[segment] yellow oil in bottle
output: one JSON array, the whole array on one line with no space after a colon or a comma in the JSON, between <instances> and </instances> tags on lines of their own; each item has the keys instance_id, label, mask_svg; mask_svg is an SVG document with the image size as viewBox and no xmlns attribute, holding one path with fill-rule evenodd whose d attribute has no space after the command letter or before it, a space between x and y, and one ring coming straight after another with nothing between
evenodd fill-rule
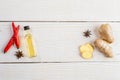
<instances>
[{"instance_id":1,"label":"yellow oil in bottle","mask_svg":"<svg viewBox=\"0 0 120 80\"><path fill-rule=\"evenodd\" d=\"M28 52L29 57L35 57L36 55L36 54L33 42L32 33L31 35L29 28L30 30L29 26L25 26L24 28L25 32L25 38Z\"/></svg>"}]
</instances>

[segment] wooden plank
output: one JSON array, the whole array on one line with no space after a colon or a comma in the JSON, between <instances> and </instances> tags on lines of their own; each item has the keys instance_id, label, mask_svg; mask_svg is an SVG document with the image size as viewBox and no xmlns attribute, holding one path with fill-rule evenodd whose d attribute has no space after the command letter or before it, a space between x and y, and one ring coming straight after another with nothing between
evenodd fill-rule
<instances>
[{"instance_id":1,"label":"wooden plank","mask_svg":"<svg viewBox=\"0 0 120 80\"><path fill-rule=\"evenodd\" d=\"M120 55L119 51L120 49L120 45L119 43L120 39L117 37L120 37L119 32L119 27L120 23L108 23L112 26L114 37L115 37L115 41L112 45L114 58L107 58L103 56L100 52L95 49L93 56L93 58L89 60L86 60L80 57L79 46L85 43L93 43L96 38L98 38L98 35L96 35L96 28L97 28L102 24L106 22L81 22L73 23L51 22L16 22L16 24L20 24L21 25L21 29L20 34L21 41L24 41L24 37L23 32L24 34L23 27L23 26L28 25L30 25L33 35L33 36L35 40L37 53L37 57L33 58L28 58L26 55L24 58L18 59L14 56L16 49L15 47L12 47L7 54L3 54L3 49L6 44L11 36L12 31L10 30L11 26L11 23L9 22L1 22L0 25L0 35L1 33L0 46L1 51L0 58L0 62L71 62L90 61L120 61ZM88 29L92 31L92 36L89 38L85 38L82 33ZM25 51L24 52L25 54L29 54ZM25 47L24 43L21 44ZM23 48L20 49L24 50ZM5 36L2 36L3 35Z\"/></svg>"},{"instance_id":2,"label":"wooden plank","mask_svg":"<svg viewBox=\"0 0 120 80\"><path fill-rule=\"evenodd\" d=\"M4 55L2 51L4 46L9 39L11 35L11 31L9 27L10 26L10 22L6 23L2 23L0 22L0 33L1 37L0 42L2 41L4 43L0 43L0 62L39 62L37 61L46 62L55 62L53 63L34 63L30 64L24 63L23 64L19 63L0 64L0 79L3 80L36 80L81 80L79 79L86 80L114 80L112 79L118 80L120 79L119 72L120 63L118 62L113 62L119 60L119 44L118 44L120 40L118 39L119 35L119 23L110 23L112 27L116 27L112 30L115 31L115 38L117 38L116 42L114 44L117 48L112 49L116 52L118 57L112 60L107 60L102 58L104 57L101 55L95 59L90 62L87 61L81 62L82 59L77 55L79 54L76 47L80 46L78 35L79 37L79 33L77 29L82 29L79 27L83 26L87 29L92 27L94 26L98 26L102 23L96 23L96 21L107 21L104 23L111 21L120 21L120 15L119 17L120 11L119 9L120 5L119 6L120 1L118 0L65 0L23 0L1 0L0 3L0 11L1 9L0 16L0 21L22 21L24 22L18 22L15 24L21 24L22 26L26 25L30 25L36 42L40 49L38 49L39 54L38 55L35 59L30 59L26 58L18 60L13 56L15 54L12 52L16 50L13 46L12 50L8 54ZM91 23L41 23L39 21L94 21ZM62 36L63 31L68 37L68 33L72 33L73 39L73 40L71 38ZM60 48L65 44L62 44L67 42L66 40L68 40L68 44L65 46L69 48L69 50L65 48L66 50L67 51L63 52L64 48ZM23 21L38 21L39 22L40 23L28 23ZM55 46L57 46L55 51L54 52L55 43L60 43ZM76 44L72 43L71 45L71 41L72 41L76 40ZM52 44L52 46L47 46L47 44ZM103 62L105 61L114 61L112 62ZM57 38L58 39L54 42L55 41L53 40ZM100 60L99 62L95 62L93 61L97 61ZM49 35L48 37L48 32L50 33ZM56 62L61 62L59 63L54 63ZM72 28L75 27L74 29ZM59 34L60 36L57 35ZM49 51L51 52L46 52Z\"/></svg>"},{"instance_id":3,"label":"wooden plank","mask_svg":"<svg viewBox=\"0 0 120 80\"><path fill-rule=\"evenodd\" d=\"M64 63L56 64L49 63L51 64L0 64L0 79L3 80L9 80L7 79L12 80L81 80L79 79L86 80L111 80L116 79L114 80L119 80L120 78L119 73L120 75L119 66L120 68L120 63L73 63L75 64L71 63L66 63L68 64Z\"/></svg>"},{"instance_id":4,"label":"wooden plank","mask_svg":"<svg viewBox=\"0 0 120 80\"><path fill-rule=\"evenodd\" d=\"M16 20L25 21L23 20L32 21L45 21L43 20L52 21L120 21L120 15L119 17L120 12L119 7L120 9L120 4L119 6L120 1L118 0L35 0L37 1L31 0L18 0L20 1L12 0L1 0L0 3L0 21L8 20L6 21L12 20L12 21Z\"/></svg>"}]
</instances>

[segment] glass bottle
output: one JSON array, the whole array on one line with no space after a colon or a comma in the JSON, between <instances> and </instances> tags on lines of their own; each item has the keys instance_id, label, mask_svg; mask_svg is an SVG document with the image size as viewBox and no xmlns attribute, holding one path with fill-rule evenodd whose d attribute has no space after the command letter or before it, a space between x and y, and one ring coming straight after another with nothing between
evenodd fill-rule
<instances>
[{"instance_id":1,"label":"glass bottle","mask_svg":"<svg viewBox=\"0 0 120 80\"><path fill-rule=\"evenodd\" d=\"M28 56L31 57L35 57L36 55L35 49L33 41L33 38L31 33L30 28L29 26L24 26L25 35L25 39L28 52Z\"/></svg>"}]
</instances>

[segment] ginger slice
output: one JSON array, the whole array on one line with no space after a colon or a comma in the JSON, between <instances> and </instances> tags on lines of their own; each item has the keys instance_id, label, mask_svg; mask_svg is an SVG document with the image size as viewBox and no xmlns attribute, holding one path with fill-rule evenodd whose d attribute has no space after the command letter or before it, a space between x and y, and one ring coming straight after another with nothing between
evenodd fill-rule
<instances>
[{"instance_id":1,"label":"ginger slice","mask_svg":"<svg viewBox=\"0 0 120 80\"><path fill-rule=\"evenodd\" d=\"M89 59L92 58L93 54L89 52L85 52L80 55L85 59Z\"/></svg>"},{"instance_id":2,"label":"ginger slice","mask_svg":"<svg viewBox=\"0 0 120 80\"><path fill-rule=\"evenodd\" d=\"M80 52L82 57L86 59L92 58L92 54L94 49L92 45L88 43L86 44L85 44L81 46L80 47Z\"/></svg>"},{"instance_id":3,"label":"ginger slice","mask_svg":"<svg viewBox=\"0 0 120 80\"><path fill-rule=\"evenodd\" d=\"M99 30L100 38L104 40L105 40L110 43L111 43L115 40L114 39L111 27L109 24L102 24L99 29L98 32Z\"/></svg>"},{"instance_id":4,"label":"ginger slice","mask_svg":"<svg viewBox=\"0 0 120 80\"><path fill-rule=\"evenodd\" d=\"M101 39L96 39L94 42L96 48L98 48L98 50L102 52L102 54L103 52L105 56L108 57L113 57L112 50L112 49L109 44L110 43L108 43L105 41Z\"/></svg>"}]
</instances>

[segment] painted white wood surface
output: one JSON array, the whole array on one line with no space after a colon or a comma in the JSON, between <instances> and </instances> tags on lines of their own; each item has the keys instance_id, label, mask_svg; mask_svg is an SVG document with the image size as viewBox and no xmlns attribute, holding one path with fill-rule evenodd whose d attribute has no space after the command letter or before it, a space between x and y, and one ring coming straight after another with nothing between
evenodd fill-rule
<instances>
[{"instance_id":1,"label":"painted white wood surface","mask_svg":"<svg viewBox=\"0 0 120 80\"><path fill-rule=\"evenodd\" d=\"M119 69L120 67L120 63L55 63L57 64L53 63L46 63L48 64L44 63L46 64L1 64L0 67L0 79L3 80L9 80L7 79L12 80L97 80L95 79L100 80L114 80L112 79L119 80L120 78L119 73L120 73Z\"/></svg>"},{"instance_id":2,"label":"painted white wood surface","mask_svg":"<svg viewBox=\"0 0 120 80\"><path fill-rule=\"evenodd\" d=\"M120 0L35 0L37 1L33 0L0 0L0 20L23 20L34 21L44 20L49 21L47 20L59 21L63 20L74 21L120 21L120 15L119 17L120 12L119 7L120 9Z\"/></svg>"},{"instance_id":3,"label":"painted white wood surface","mask_svg":"<svg viewBox=\"0 0 120 80\"><path fill-rule=\"evenodd\" d=\"M120 9L120 4L119 6L120 1L118 0L35 0L9 0L0 0L0 21L48 21L120 21L120 15L119 17L120 12L119 7ZM17 64L0 64L0 79L3 80L41 80L39 79L46 80L76 80L97 80L111 80L116 79L114 80L119 80L120 78L119 73L120 75L119 67L120 69L120 63L118 62L80 62L76 63L72 62L73 63L45 63L25 64L21 64L23 63ZM115 25L119 26L119 23ZM5 24L6 27L9 24ZM47 60L47 58L45 57L43 58ZM6 57L5 55L1 55L1 56L5 56ZM2 28L0 27L1 29L5 29L3 28ZM32 26L32 23L28 23L31 24ZM52 57L51 55L49 58ZM34 28L33 31L34 33Z\"/></svg>"},{"instance_id":4,"label":"painted white wood surface","mask_svg":"<svg viewBox=\"0 0 120 80\"><path fill-rule=\"evenodd\" d=\"M69 52L69 48L70 47L66 48L66 52L65 54L64 49L60 48L59 50L59 45L54 46L57 47L56 50L51 50L54 52L49 51L50 52L45 52L48 51L49 49L53 49L55 47L50 48L51 46L47 44L53 43L59 42L62 44L61 39L62 38L63 42L72 36L74 33L74 37L73 35L74 38L77 32L78 34L79 29L88 29L88 25L90 30L94 26L98 26L103 23L100 22L96 23L91 23L87 22L83 23L38 23L40 22L35 23L34 21L34 23L28 22L30 23L24 22L16 22L16 24L20 24L23 26L28 24L30 25L34 36L37 42L38 42L37 47L40 49L41 46L42 49L42 47L46 49L46 51L39 50L39 57L36 58L36 61L35 59L31 59L32 62L41 61L42 63L30 63L32 64L24 63L18 63L0 64L0 79L5 80L9 79L10 80L33 80L33 79L37 80L41 79L46 80L64 80L68 79L73 80L73 79L80 80L78 79L87 80L96 80L96 79L100 80L104 80L108 79L110 80L117 79L119 80L119 73L120 62L117 62L116 63L117 60L113 58L112 61L112 62L106 58L102 55L94 56L96 58L92 60L95 62L89 62L88 61L80 62L83 61L79 55L78 56L79 53L78 52L73 50L73 54L71 53L72 51L72 49L69 54L67 52ZM10 52L7 54L1 54L1 62L12 62L20 62L18 61L26 62L31 60L23 59L17 60ZM119 27L120 23L108 23L112 26L114 33L116 37L119 37ZM0 25L4 27L2 28L1 26L0 31L2 32L6 34L7 33L3 30L9 31L10 29L10 22L6 22L2 23L2 21ZM116 43L119 43L119 39L117 38L115 39L117 39L115 43L116 47L116 49L114 49L118 51L119 54L119 45ZM63 35L59 34L58 36L58 32L67 33L67 34ZM52 42L49 40L53 39L52 40L56 39L57 37L58 41L57 40ZM72 44L72 48L77 46L78 47L81 43L80 41L80 44L73 46ZM78 37L77 35L75 39L79 42ZM46 46L44 46L47 41L46 45L49 47L48 49ZM69 45L63 45L60 47L64 46L71 46ZM70 37L67 36L68 33L70 35ZM47 40L44 42L40 42L43 41L46 39ZM63 51L63 52L59 53L62 49ZM119 61L119 55L117 55L118 57L118 61ZM52 35L56 35L55 38ZM111 62L106 62L106 61L110 61ZM1 43L1 45L3 44L5 43ZM11 51L15 49L13 47L13 49ZM47 62L48 63L43 63L45 62ZM71 36L70 34L72 32ZM44 34L44 35L42 34L43 32ZM75 41L71 42L74 43L74 42ZM48 34L49 31L49 36ZM41 35L42 37L39 36ZM0 37L3 38L5 37ZM40 46L39 48L38 45ZM4 57L5 59L2 58ZM95 61L100 61L98 62ZM57 33L56 31L57 29Z\"/></svg>"},{"instance_id":5,"label":"painted white wood surface","mask_svg":"<svg viewBox=\"0 0 120 80\"><path fill-rule=\"evenodd\" d=\"M120 33L119 27L120 23L108 23L111 25L115 39L114 43L112 45L114 58L107 58L100 52L96 49L95 50L93 54L93 58L89 60L87 60L83 59L80 55L79 49L80 45L82 45L86 43L91 43L94 45L93 43L95 39L99 38L99 35L97 34L97 30L103 22L79 22L75 23L67 22L29 22L17 22L14 24L19 25L17 24L21 25L20 32L20 36L22 45L21 49L26 56L20 59L17 59L14 55L17 50L15 46L12 46L6 54L3 53L3 49L11 37L12 36L11 23L12 22L1 22L0 25L1 26L0 30L1 38L0 42L2 42L0 47L1 52L0 57L0 62L69 62L78 61L76 62L83 61L120 61L120 51L119 53L120 47L120 39L117 37L120 37L119 33ZM37 57L32 58L28 58L27 55L28 54L25 50L24 52L23 46L25 49L25 41L23 33L24 33L23 28L24 25L29 25L31 28L31 32L33 35L34 41L36 45L35 46L37 51ZM83 32L87 30L91 30L92 34L90 38L86 38L83 36ZM24 44L23 42L24 40ZM5 36L2 36L3 35Z\"/></svg>"}]
</instances>

